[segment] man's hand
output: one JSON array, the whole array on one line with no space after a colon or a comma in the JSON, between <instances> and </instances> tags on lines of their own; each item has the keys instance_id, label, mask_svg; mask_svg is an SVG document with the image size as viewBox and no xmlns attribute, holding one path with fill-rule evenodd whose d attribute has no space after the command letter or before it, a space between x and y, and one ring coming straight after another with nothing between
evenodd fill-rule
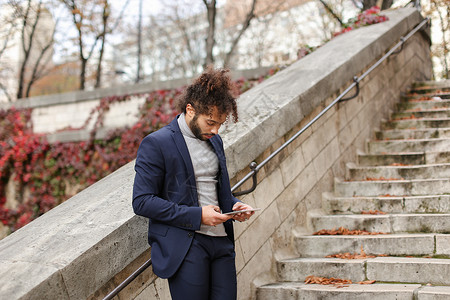
<instances>
[{"instance_id":1,"label":"man's hand","mask_svg":"<svg viewBox=\"0 0 450 300\"><path fill-rule=\"evenodd\" d=\"M248 220L255 212L253 211L251 212L246 212L235 214L234 214L232 218L237 221L243 222L244 221ZM233 207L232 210L234 211L241 210L252 209L252 207L248 205L241 202L237 202Z\"/></svg>"},{"instance_id":2,"label":"man's hand","mask_svg":"<svg viewBox=\"0 0 450 300\"><path fill-rule=\"evenodd\" d=\"M228 215L221 214L220 212L220 208L217 206L212 205L202 206L202 214L201 223L206 225L215 226L223 223L228 220L232 218L232 216Z\"/></svg>"}]
</instances>

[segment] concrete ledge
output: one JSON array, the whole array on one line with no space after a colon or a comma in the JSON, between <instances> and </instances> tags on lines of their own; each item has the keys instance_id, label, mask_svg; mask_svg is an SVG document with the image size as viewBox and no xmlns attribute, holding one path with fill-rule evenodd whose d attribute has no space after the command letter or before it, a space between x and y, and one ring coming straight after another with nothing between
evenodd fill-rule
<instances>
[{"instance_id":1,"label":"concrete ledge","mask_svg":"<svg viewBox=\"0 0 450 300\"><path fill-rule=\"evenodd\" d=\"M133 161L62 204L13 234L0 241L0 276L6 279L0 287L0 297L11 299L84 299L92 295L117 274L148 249L146 234L147 227L144 219L134 216L131 206L131 193L134 174ZM237 125L230 125L222 132L225 142L231 178L278 140L284 136L306 116L322 105L324 101L349 82L355 74L361 73L368 65L383 54L409 30L423 19L415 9L403 9L389 12L390 21L354 31L339 37L242 96L239 101L240 121ZM261 261L271 261L271 241L265 240L267 227L260 225L266 222L260 221L252 223L256 233L260 232L262 237L254 239L264 245L257 249L258 245L249 250L258 252L247 255L239 237L237 256L250 267L241 272L242 277L238 284L248 294L254 271L264 272ZM267 217L268 211L273 220L285 221L287 212L282 219L274 202L269 208L259 215ZM303 180L310 188L320 179L305 173L309 180ZM307 170L314 172L314 166L310 163ZM255 197L255 202L266 200ZM314 152L322 150L313 147ZM276 236L278 227L273 229ZM242 240L248 235L243 233ZM286 228L287 233L293 228Z\"/></svg>"},{"instance_id":2,"label":"concrete ledge","mask_svg":"<svg viewBox=\"0 0 450 300\"><path fill-rule=\"evenodd\" d=\"M0 274L6 278L0 288L0 298L17 299L22 297L33 299L85 299L148 248L145 219L135 216L131 207L132 183L134 174L133 162L126 165L107 177L86 189L21 229L0 241Z\"/></svg>"},{"instance_id":3,"label":"concrete ledge","mask_svg":"<svg viewBox=\"0 0 450 300\"><path fill-rule=\"evenodd\" d=\"M291 66L242 95L239 100L239 108L240 122L229 126L223 130L223 134L228 160L233 162L229 169L231 179L240 170L244 168L256 157L281 137L318 106L322 104L325 99L350 82L354 76L360 74L368 66L390 49L399 39L423 20L417 10L412 8L385 12L390 21L355 30L337 37L314 52L295 63Z\"/></svg>"},{"instance_id":4,"label":"concrete ledge","mask_svg":"<svg viewBox=\"0 0 450 300\"><path fill-rule=\"evenodd\" d=\"M39 96L22 99L13 103L0 103L0 109L7 109L13 106L17 108L33 108L50 106L87 101L95 99L99 99L112 96L123 95L146 93L159 89L169 89L178 88L191 83L192 77L184 78L164 81L148 82L130 85L123 85L97 89L90 91L78 91L59 94ZM247 78L256 78L264 75L273 67L261 67L261 68L249 70L236 70L232 72L233 78L237 79L242 77Z\"/></svg>"}]
</instances>

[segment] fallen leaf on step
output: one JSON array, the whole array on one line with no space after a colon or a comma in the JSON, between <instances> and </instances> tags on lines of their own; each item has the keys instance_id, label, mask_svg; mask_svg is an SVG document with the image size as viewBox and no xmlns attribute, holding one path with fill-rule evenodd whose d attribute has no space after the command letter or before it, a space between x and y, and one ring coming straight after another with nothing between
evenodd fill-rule
<instances>
[{"instance_id":1,"label":"fallen leaf on step","mask_svg":"<svg viewBox=\"0 0 450 300\"><path fill-rule=\"evenodd\" d=\"M392 121L407 120L418 119L415 115L411 114L410 116L402 117L393 119Z\"/></svg>"},{"instance_id":2,"label":"fallen leaf on step","mask_svg":"<svg viewBox=\"0 0 450 300\"><path fill-rule=\"evenodd\" d=\"M385 215L386 213L382 211L378 210L370 210L368 211L361 211L361 214L378 215Z\"/></svg>"},{"instance_id":3,"label":"fallen leaf on step","mask_svg":"<svg viewBox=\"0 0 450 300\"><path fill-rule=\"evenodd\" d=\"M350 230L346 228L342 227L341 227L336 230L336 229L329 230L325 229L320 230L312 234L315 235L371 235L386 234L388 233L378 232L371 232L363 230Z\"/></svg>"},{"instance_id":4,"label":"fallen leaf on step","mask_svg":"<svg viewBox=\"0 0 450 300\"><path fill-rule=\"evenodd\" d=\"M363 285L368 284L373 284L377 281L373 280L369 280L365 281L356 282L359 284L365 284Z\"/></svg>"},{"instance_id":5,"label":"fallen leaf on step","mask_svg":"<svg viewBox=\"0 0 450 300\"><path fill-rule=\"evenodd\" d=\"M352 281L348 279L332 278L331 278L322 277L311 275L305 278L305 284L310 284L331 285L335 285L337 288L348 287L348 284L352 284ZM372 284L376 282L375 280L366 280L368 281L364 281L356 282L359 284Z\"/></svg>"},{"instance_id":6,"label":"fallen leaf on step","mask_svg":"<svg viewBox=\"0 0 450 300\"><path fill-rule=\"evenodd\" d=\"M380 177L378 178L366 177L365 181L389 181L402 180L405 178L390 178Z\"/></svg>"},{"instance_id":7,"label":"fallen leaf on step","mask_svg":"<svg viewBox=\"0 0 450 300\"><path fill-rule=\"evenodd\" d=\"M413 99L409 99L409 102L420 102L432 100L431 99L430 97L419 97L421 98Z\"/></svg>"},{"instance_id":8,"label":"fallen leaf on step","mask_svg":"<svg viewBox=\"0 0 450 300\"><path fill-rule=\"evenodd\" d=\"M361 250L359 254L357 253L353 253L353 254L346 252L348 253L342 253L331 255L326 256L326 258L331 258L350 259L357 259L374 258L378 256L376 255L367 255L363 249L363 245L361 245Z\"/></svg>"},{"instance_id":9,"label":"fallen leaf on step","mask_svg":"<svg viewBox=\"0 0 450 300\"><path fill-rule=\"evenodd\" d=\"M305 284L312 284L331 285L335 285L352 284L352 281L347 279L331 278L322 277L311 275L305 278Z\"/></svg>"}]
</instances>

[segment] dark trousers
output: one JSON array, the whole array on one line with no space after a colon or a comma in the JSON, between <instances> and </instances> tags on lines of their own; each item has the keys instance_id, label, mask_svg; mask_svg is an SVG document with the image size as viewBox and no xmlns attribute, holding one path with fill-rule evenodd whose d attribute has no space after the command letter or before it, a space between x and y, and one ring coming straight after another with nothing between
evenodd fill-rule
<instances>
[{"instance_id":1,"label":"dark trousers","mask_svg":"<svg viewBox=\"0 0 450 300\"><path fill-rule=\"evenodd\" d=\"M232 300L236 299L237 291L234 244L226 237L212 237L196 233L193 239L192 245L179 269L169 280L169 286L171 295L173 300Z\"/></svg>"}]
</instances>

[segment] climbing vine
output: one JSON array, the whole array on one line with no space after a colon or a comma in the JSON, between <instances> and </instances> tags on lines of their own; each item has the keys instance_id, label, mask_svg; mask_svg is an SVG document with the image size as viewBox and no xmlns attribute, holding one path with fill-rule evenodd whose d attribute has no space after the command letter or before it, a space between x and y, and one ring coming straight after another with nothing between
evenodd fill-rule
<instances>
[{"instance_id":1,"label":"climbing vine","mask_svg":"<svg viewBox=\"0 0 450 300\"><path fill-rule=\"evenodd\" d=\"M334 36L337 36L357 28L370 25L379 23L384 22L388 20L388 17L380 14L380 8L377 6L375 6L371 8L366 10L361 13L355 18L350 19L341 31L335 33Z\"/></svg>"},{"instance_id":2,"label":"climbing vine","mask_svg":"<svg viewBox=\"0 0 450 300\"><path fill-rule=\"evenodd\" d=\"M142 138L151 132L159 129L170 122L176 116L175 101L176 97L181 94L183 88L168 90L159 90L144 94L107 97L102 99L97 107L92 111L82 127L70 129L74 130L86 128L93 118L96 118L88 140L83 142L49 143L44 135L33 133L30 109L18 109L0 110L0 221L11 233L61 203L83 189L99 180L135 158L137 149ZM145 101L139 109L138 120L133 126L112 130L101 140L95 138L98 131L102 126L105 114L110 108L112 104L128 100L132 97L144 97ZM271 70L266 76L253 80L237 79L236 83L241 93L274 74L278 70Z\"/></svg>"}]
</instances>

